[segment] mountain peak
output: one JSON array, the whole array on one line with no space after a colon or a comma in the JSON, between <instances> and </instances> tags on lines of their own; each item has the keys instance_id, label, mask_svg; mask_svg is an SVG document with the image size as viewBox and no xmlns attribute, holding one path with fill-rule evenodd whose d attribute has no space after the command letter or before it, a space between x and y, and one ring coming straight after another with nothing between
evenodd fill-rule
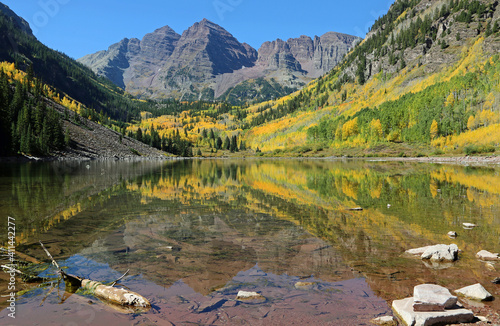
<instances>
[{"instance_id":1,"label":"mountain peak","mask_svg":"<svg viewBox=\"0 0 500 326\"><path fill-rule=\"evenodd\" d=\"M169 26L167 25L164 26L155 30L153 33L157 34L172 35L179 35L175 32L176 31Z\"/></svg>"},{"instance_id":2,"label":"mountain peak","mask_svg":"<svg viewBox=\"0 0 500 326\"><path fill-rule=\"evenodd\" d=\"M15 25L17 27L27 34L31 36L34 36L32 31L28 22L19 16L15 13L6 5L0 2L0 12L6 15Z\"/></svg>"},{"instance_id":3,"label":"mountain peak","mask_svg":"<svg viewBox=\"0 0 500 326\"><path fill-rule=\"evenodd\" d=\"M106 76L132 94L155 98L168 97L196 99L215 99L227 90L247 80L262 78L274 78L280 85L295 89L327 71L347 52L351 45L349 40L334 40L327 37L316 45L310 37L303 35L298 38L287 40L277 39L271 42L264 42L258 52L247 43L242 43L224 28L205 18L195 23L180 35L167 25L145 35L139 44L138 39L131 39L128 43L128 51L107 51L81 58L80 62L88 65L98 73ZM124 43L116 48L125 50ZM97 67L98 61L104 65Z\"/></svg>"}]
</instances>

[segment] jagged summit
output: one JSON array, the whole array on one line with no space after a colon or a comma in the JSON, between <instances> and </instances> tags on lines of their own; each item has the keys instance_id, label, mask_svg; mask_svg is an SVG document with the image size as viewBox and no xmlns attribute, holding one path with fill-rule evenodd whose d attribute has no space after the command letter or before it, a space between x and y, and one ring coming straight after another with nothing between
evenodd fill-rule
<instances>
[{"instance_id":1,"label":"jagged summit","mask_svg":"<svg viewBox=\"0 0 500 326\"><path fill-rule=\"evenodd\" d=\"M334 32L312 39L306 36L286 41L279 40L264 43L258 51L246 43L240 43L228 30L204 18L190 27L180 35L167 26L158 29L144 36L142 40L134 39L125 39L103 51L88 55L78 60L91 68L97 73L106 77L131 94L147 98L212 99L220 97L229 90L244 100L245 95L237 92L234 87L248 80L267 79L294 90L311 80L327 72L337 64L359 38ZM246 85L245 89L255 87ZM278 93L273 96L285 95Z\"/></svg>"}]
</instances>

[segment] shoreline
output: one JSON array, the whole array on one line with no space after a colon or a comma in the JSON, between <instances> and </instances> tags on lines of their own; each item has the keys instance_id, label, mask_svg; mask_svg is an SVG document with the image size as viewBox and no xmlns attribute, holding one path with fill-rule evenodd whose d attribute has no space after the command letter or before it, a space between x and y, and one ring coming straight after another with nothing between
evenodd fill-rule
<instances>
[{"instance_id":1,"label":"shoreline","mask_svg":"<svg viewBox=\"0 0 500 326\"><path fill-rule=\"evenodd\" d=\"M457 164L467 166L483 166L500 165L500 156L495 155L485 156L446 156L440 157L436 156L430 157L361 157L349 156L309 157L257 156L232 156L210 157L183 157L169 156L165 155L123 156L121 157L117 155L106 156L86 157L77 155L59 156L37 157L24 155L4 157L0 157L0 163L11 162L17 163L32 162L74 161L97 161L101 160L132 161L153 160L164 161L187 160L237 160L241 159L286 160L321 160L325 161L332 160L362 160L372 162L385 162L389 161L398 162L411 162L441 164Z\"/></svg>"}]
</instances>

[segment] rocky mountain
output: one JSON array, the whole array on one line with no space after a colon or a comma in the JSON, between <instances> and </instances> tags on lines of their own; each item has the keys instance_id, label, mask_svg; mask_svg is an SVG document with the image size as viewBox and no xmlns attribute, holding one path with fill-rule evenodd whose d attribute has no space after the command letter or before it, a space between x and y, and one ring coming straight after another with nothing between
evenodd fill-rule
<instances>
[{"instance_id":1,"label":"rocky mountain","mask_svg":"<svg viewBox=\"0 0 500 326\"><path fill-rule=\"evenodd\" d=\"M500 7L495 0L399 0L394 2L387 13L376 21L365 38L328 74L320 78L292 96L272 102L248 107L248 112L261 112L257 115L248 115L247 123L251 127L245 135L246 145L253 148L258 146L261 151L276 151L291 148L314 152L319 148L339 150L334 155L344 155L352 148L365 151L362 155L397 155L404 156L442 153L457 154L491 153L499 150L500 136L500 114L498 110L500 95L498 76L500 69Z\"/></svg>"},{"instance_id":2,"label":"rocky mountain","mask_svg":"<svg viewBox=\"0 0 500 326\"><path fill-rule=\"evenodd\" d=\"M226 30L214 23L205 19L196 23L180 35L167 26L144 36L142 40L134 39L125 39L110 46L107 50L88 55L78 60L89 67L98 74L106 77L128 92L139 97L148 98L207 99L223 98L228 99L251 99L248 90L259 86L255 82L247 83L242 94L241 83L258 79L263 79L276 85L269 94L261 94L259 98L284 95L302 86L307 82L331 70L359 39L353 36L331 32L313 39L306 36L286 41L279 40L264 43L258 51L245 43L241 43ZM228 91L233 94L229 98Z\"/></svg>"},{"instance_id":3,"label":"rocky mountain","mask_svg":"<svg viewBox=\"0 0 500 326\"><path fill-rule=\"evenodd\" d=\"M0 12L1 12L19 29L30 36L33 36L33 33L30 27L28 22L21 17L14 13L9 7L2 3L0 3Z\"/></svg>"}]
</instances>

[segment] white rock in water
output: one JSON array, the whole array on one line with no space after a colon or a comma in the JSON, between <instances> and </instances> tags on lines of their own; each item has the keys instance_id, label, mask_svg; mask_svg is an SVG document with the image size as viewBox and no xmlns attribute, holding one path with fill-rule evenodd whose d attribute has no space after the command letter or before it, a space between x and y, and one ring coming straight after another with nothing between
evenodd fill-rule
<instances>
[{"instance_id":1,"label":"white rock in water","mask_svg":"<svg viewBox=\"0 0 500 326\"><path fill-rule=\"evenodd\" d=\"M453 231L448 232L448 237L452 238L456 238L457 236L457 232Z\"/></svg>"},{"instance_id":2,"label":"white rock in water","mask_svg":"<svg viewBox=\"0 0 500 326\"><path fill-rule=\"evenodd\" d=\"M448 245L442 244L430 246L409 250L405 252L415 255L421 255L421 259L429 259L439 261L455 261L458 257L458 246L455 244Z\"/></svg>"},{"instance_id":3,"label":"white rock in water","mask_svg":"<svg viewBox=\"0 0 500 326\"><path fill-rule=\"evenodd\" d=\"M382 316L384 317L379 317L371 320L371 323L378 325L385 326L397 326L398 324L397 320L392 316Z\"/></svg>"},{"instance_id":4,"label":"white rock in water","mask_svg":"<svg viewBox=\"0 0 500 326\"><path fill-rule=\"evenodd\" d=\"M497 253L492 253L488 251L484 250L480 250L476 255L477 258L484 261L495 261L500 260L499 254Z\"/></svg>"},{"instance_id":5,"label":"white rock in water","mask_svg":"<svg viewBox=\"0 0 500 326\"><path fill-rule=\"evenodd\" d=\"M443 311L452 308L456 305L457 301L457 297L452 295L449 290L441 286L432 284L422 284L414 287L414 304L413 306L415 311Z\"/></svg>"},{"instance_id":6,"label":"white rock in water","mask_svg":"<svg viewBox=\"0 0 500 326\"><path fill-rule=\"evenodd\" d=\"M264 297L260 294L256 292L240 291L239 291L236 299L239 300L245 300L260 299L264 299Z\"/></svg>"},{"instance_id":7,"label":"white rock in water","mask_svg":"<svg viewBox=\"0 0 500 326\"><path fill-rule=\"evenodd\" d=\"M470 299L482 301L489 300L493 299L493 296L479 283L473 285L462 288L454 291L456 293L464 296Z\"/></svg>"},{"instance_id":8,"label":"white rock in water","mask_svg":"<svg viewBox=\"0 0 500 326\"><path fill-rule=\"evenodd\" d=\"M424 312L416 312L413 308L414 298L408 298L406 299L393 301L392 308L396 315L407 325L413 325L417 326L441 324L453 324L468 323L474 321L474 315L472 311L465 309L451 309L442 311Z\"/></svg>"},{"instance_id":9,"label":"white rock in water","mask_svg":"<svg viewBox=\"0 0 500 326\"><path fill-rule=\"evenodd\" d=\"M463 223L463 226L466 228L473 228L477 226L476 224L468 223Z\"/></svg>"}]
</instances>

